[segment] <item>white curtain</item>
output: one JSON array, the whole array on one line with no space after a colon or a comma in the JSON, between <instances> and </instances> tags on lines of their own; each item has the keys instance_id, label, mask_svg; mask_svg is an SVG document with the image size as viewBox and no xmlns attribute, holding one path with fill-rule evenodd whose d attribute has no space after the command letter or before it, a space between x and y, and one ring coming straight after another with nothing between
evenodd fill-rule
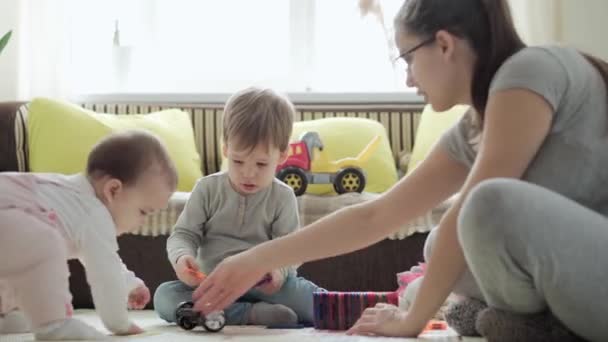
<instances>
[{"instance_id":1,"label":"white curtain","mask_svg":"<svg viewBox=\"0 0 608 342\"><path fill-rule=\"evenodd\" d=\"M515 25L524 42L529 45L536 45L556 43L562 41L562 31L561 19L562 17L560 0L509 0Z\"/></svg>"},{"instance_id":2,"label":"white curtain","mask_svg":"<svg viewBox=\"0 0 608 342\"><path fill-rule=\"evenodd\" d=\"M13 34L11 39L8 44L0 55L0 101L5 101L16 100L16 95L17 71L16 73L17 50L15 41L17 40L18 30L16 30L17 22L17 11L16 7L18 0L13 0L9 1L0 1L0 37L10 30L13 30Z\"/></svg>"},{"instance_id":3,"label":"white curtain","mask_svg":"<svg viewBox=\"0 0 608 342\"><path fill-rule=\"evenodd\" d=\"M13 35L5 52L0 58L0 67L2 78L0 82L0 100L20 100L25 101L37 96L45 96L59 98L69 97L70 81L71 77L68 72L69 54L70 48L66 10L67 0L3 0L0 9L1 32L13 30Z\"/></svg>"},{"instance_id":4,"label":"white curtain","mask_svg":"<svg viewBox=\"0 0 608 342\"><path fill-rule=\"evenodd\" d=\"M605 37L608 27L606 16L608 12L608 0L586 0L582 1L566 0L509 0L513 13L515 23L518 30L525 42L531 45L559 43L568 45L608 60L608 41Z\"/></svg>"}]
</instances>

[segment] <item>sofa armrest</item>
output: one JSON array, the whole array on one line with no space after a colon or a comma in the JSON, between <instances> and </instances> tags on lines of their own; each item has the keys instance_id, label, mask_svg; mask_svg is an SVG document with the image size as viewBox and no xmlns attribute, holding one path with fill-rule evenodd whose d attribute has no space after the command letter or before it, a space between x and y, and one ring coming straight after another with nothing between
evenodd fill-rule
<instances>
[{"instance_id":1,"label":"sofa armrest","mask_svg":"<svg viewBox=\"0 0 608 342\"><path fill-rule=\"evenodd\" d=\"M20 161L18 151L23 151L25 136L25 126L16 131L16 124L24 124L20 119L19 110L24 103L20 102L0 102L0 172L11 171L23 171L28 168L25 163L26 159L22 155ZM19 166L21 162L22 167Z\"/></svg>"}]
</instances>

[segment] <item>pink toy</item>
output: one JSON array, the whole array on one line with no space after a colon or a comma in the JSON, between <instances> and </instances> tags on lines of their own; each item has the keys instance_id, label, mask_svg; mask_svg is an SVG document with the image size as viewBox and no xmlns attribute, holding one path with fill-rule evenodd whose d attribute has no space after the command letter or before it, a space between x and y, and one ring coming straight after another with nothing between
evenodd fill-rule
<instances>
[{"instance_id":1,"label":"pink toy","mask_svg":"<svg viewBox=\"0 0 608 342\"><path fill-rule=\"evenodd\" d=\"M444 321L436 320L432 320L428 322L424 330L424 332L428 331L437 330L447 330L448 328L448 326L446 322Z\"/></svg>"},{"instance_id":2,"label":"pink toy","mask_svg":"<svg viewBox=\"0 0 608 342\"><path fill-rule=\"evenodd\" d=\"M418 266L414 266L408 271L402 272L397 274L397 280L399 287L396 292L400 295L404 292L408 285L416 279L423 276L426 269L426 263L419 263Z\"/></svg>"}]
</instances>

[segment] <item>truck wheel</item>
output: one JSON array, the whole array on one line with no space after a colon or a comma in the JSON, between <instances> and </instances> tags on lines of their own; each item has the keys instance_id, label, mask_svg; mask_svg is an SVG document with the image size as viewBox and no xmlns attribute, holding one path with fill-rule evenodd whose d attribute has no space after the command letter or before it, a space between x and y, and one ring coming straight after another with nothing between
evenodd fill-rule
<instances>
[{"instance_id":1,"label":"truck wheel","mask_svg":"<svg viewBox=\"0 0 608 342\"><path fill-rule=\"evenodd\" d=\"M292 188L296 196L299 196L305 193L308 185L308 180L305 173L301 169L293 167L288 167L283 169L278 172L276 177L283 182Z\"/></svg>"},{"instance_id":2,"label":"truck wheel","mask_svg":"<svg viewBox=\"0 0 608 342\"><path fill-rule=\"evenodd\" d=\"M337 193L340 194L351 192L356 192L360 193L364 190L366 183L365 177L363 173L360 169L354 168L347 168L340 171L336 177L334 181L334 188Z\"/></svg>"}]
</instances>

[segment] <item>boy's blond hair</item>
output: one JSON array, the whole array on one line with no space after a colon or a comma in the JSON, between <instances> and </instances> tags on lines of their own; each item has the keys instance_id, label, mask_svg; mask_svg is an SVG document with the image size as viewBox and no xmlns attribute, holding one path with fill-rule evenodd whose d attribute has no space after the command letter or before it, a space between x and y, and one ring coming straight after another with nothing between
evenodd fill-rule
<instances>
[{"instance_id":1,"label":"boy's blond hair","mask_svg":"<svg viewBox=\"0 0 608 342\"><path fill-rule=\"evenodd\" d=\"M271 89L265 88L250 87L240 91L231 96L225 105L223 119L223 141L225 145L229 143L239 150L252 150L259 144L276 147L282 152L287 150L293 127L295 112L293 104L284 96Z\"/></svg>"},{"instance_id":2,"label":"boy's blond hair","mask_svg":"<svg viewBox=\"0 0 608 342\"><path fill-rule=\"evenodd\" d=\"M125 185L132 185L136 183L142 174L157 166L167 179L167 183L172 189L176 188L178 178L176 168L165 146L156 135L142 130L128 130L117 133L113 133L99 141L93 148L89 154L87 164L87 175L92 178L107 176L118 179Z\"/></svg>"}]
</instances>

